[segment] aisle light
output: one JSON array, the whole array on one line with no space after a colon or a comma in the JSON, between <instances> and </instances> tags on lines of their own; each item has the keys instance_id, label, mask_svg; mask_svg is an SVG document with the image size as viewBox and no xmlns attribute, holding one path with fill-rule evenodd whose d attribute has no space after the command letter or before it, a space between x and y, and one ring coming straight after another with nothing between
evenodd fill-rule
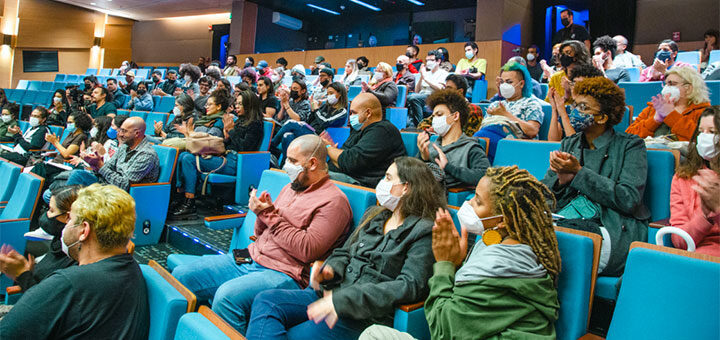
<instances>
[{"instance_id":1,"label":"aisle light","mask_svg":"<svg viewBox=\"0 0 720 340\"><path fill-rule=\"evenodd\" d=\"M372 5L371 5L359 0L349 0L352 2L365 7L374 11L381 11L381 9Z\"/></svg>"}]
</instances>

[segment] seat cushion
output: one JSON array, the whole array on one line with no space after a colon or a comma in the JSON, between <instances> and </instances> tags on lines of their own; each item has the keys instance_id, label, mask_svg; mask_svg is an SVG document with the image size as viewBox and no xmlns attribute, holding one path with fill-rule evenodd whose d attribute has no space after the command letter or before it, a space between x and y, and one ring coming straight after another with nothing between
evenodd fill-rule
<instances>
[{"instance_id":1,"label":"seat cushion","mask_svg":"<svg viewBox=\"0 0 720 340\"><path fill-rule=\"evenodd\" d=\"M617 300L618 291L616 287L620 277L614 277L598 276L596 282L595 291L595 295L599 297L614 301Z\"/></svg>"},{"instance_id":2,"label":"seat cushion","mask_svg":"<svg viewBox=\"0 0 720 340\"><path fill-rule=\"evenodd\" d=\"M167 257L167 266L171 272L173 270L177 267L182 264L188 264L198 260L202 257L196 255L178 254L172 254Z\"/></svg>"}]
</instances>

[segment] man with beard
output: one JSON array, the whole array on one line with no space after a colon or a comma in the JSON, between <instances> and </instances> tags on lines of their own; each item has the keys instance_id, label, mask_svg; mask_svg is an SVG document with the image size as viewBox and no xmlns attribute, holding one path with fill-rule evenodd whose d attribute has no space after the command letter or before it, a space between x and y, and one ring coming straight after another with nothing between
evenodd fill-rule
<instances>
[{"instance_id":1,"label":"man with beard","mask_svg":"<svg viewBox=\"0 0 720 340\"><path fill-rule=\"evenodd\" d=\"M250 194L249 207L257 216L254 231L256 241L249 246L246 253L250 255L245 263L237 264L232 254L206 255L201 259L175 268L172 274L202 301L212 299L212 309L241 333L245 333L249 319L253 300L258 293L270 289L304 289L308 284L311 263L328 256L333 249L342 244L352 222L352 212L347 198L337 186L329 179L326 160L327 154L323 141L316 135L306 135L297 138L290 144L284 168L292 182L283 188L274 202L267 192L258 193L255 189Z\"/></svg>"},{"instance_id":2,"label":"man with beard","mask_svg":"<svg viewBox=\"0 0 720 340\"><path fill-rule=\"evenodd\" d=\"M583 42L588 50L591 50L590 40L590 36L587 30L582 26L574 23L574 18L573 11L569 9L566 9L560 12L561 22L564 27L556 32L552 44L561 43L567 40L577 40Z\"/></svg>"}]
</instances>

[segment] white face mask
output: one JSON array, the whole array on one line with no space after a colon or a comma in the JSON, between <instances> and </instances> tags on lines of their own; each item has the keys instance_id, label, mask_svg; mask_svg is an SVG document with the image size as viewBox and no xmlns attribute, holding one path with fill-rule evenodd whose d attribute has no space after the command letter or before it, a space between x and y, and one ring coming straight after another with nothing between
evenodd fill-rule
<instances>
[{"instance_id":1,"label":"white face mask","mask_svg":"<svg viewBox=\"0 0 720 340\"><path fill-rule=\"evenodd\" d=\"M184 77L185 83L189 84L192 83L192 77L188 75L185 75Z\"/></svg>"},{"instance_id":2,"label":"white face mask","mask_svg":"<svg viewBox=\"0 0 720 340\"><path fill-rule=\"evenodd\" d=\"M697 139L696 148L698 153L703 159L708 160L712 159L717 156L720 151L716 148L716 144L720 141L720 134L704 133L699 133Z\"/></svg>"},{"instance_id":3,"label":"white face mask","mask_svg":"<svg viewBox=\"0 0 720 340\"><path fill-rule=\"evenodd\" d=\"M466 51L465 53L465 57L470 60L471 59L475 56L474 55L472 51Z\"/></svg>"},{"instance_id":4,"label":"white face mask","mask_svg":"<svg viewBox=\"0 0 720 340\"><path fill-rule=\"evenodd\" d=\"M390 192L394 184L384 179L382 179L376 187L376 196L378 201L380 205L392 211L395 210L401 198L394 195Z\"/></svg>"},{"instance_id":5,"label":"white face mask","mask_svg":"<svg viewBox=\"0 0 720 340\"><path fill-rule=\"evenodd\" d=\"M530 53L529 52L526 56L527 61L531 61L535 60L535 55Z\"/></svg>"},{"instance_id":6,"label":"white face mask","mask_svg":"<svg viewBox=\"0 0 720 340\"><path fill-rule=\"evenodd\" d=\"M94 127L89 131L91 138L95 138L98 132L98 131L97 127Z\"/></svg>"},{"instance_id":7,"label":"white face mask","mask_svg":"<svg viewBox=\"0 0 720 340\"><path fill-rule=\"evenodd\" d=\"M61 248L62 252L66 254L69 257L71 257L69 253L69 248L71 248L80 243L82 241L79 239L70 245L66 245L64 238L65 230L66 232L67 228L68 227L63 228L61 238Z\"/></svg>"},{"instance_id":8,"label":"white face mask","mask_svg":"<svg viewBox=\"0 0 720 340\"><path fill-rule=\"evenodd\" d=\"M333 105L335 105L338 101L337 97L333 94L327 96L327 100L328 104Z\"/></svg>"},{"instance_id":9,"label":"white face mask","mask_svg":"<svg viewBox=\"0 0 720 340\"><path fill-rule=\"evenodd\" d=\"M53 101L54 103L58 103L61 102L62 98L58 97L53 97Z\"/></svg>"},{"instance_id":10,"label":"white face mask","mask_svg":"<svg viewBox=\"0 0 720 340\"><path fill-rule=\"evenodd\" d=\"M291 164L290 162L286 162L284 166L283 165L283 170L286 171L290 179L291 183L295 181L298 177L300 173L304 171L303 167L301 165Z\"/></svg>"},{"instance_id":11,"label":"white face mask","mask_svg":"<svg viewBox=\"0 0 720 340\"><path fill-rule=\"evenodd\" d=\"M183 114L182 113L179 107L175 106L173 109L173 113L175 116L179 116Z\"/></svg>"},{"instance_id":12,"label":"white face mask","mask_svg":"<svg viewBox=\"0 0 720 340\"><path fill-rule=\"evenodd\" d=\"M12 120L12 116L10 115L2 115L2 121L4 122L8 122Z\"/></svg>"},{"instance_id":13,"label":"white face mask","mask_svg":"<svg viewBox=\"0 0 720 340\"><path fill-rule=\"evenodd\" d=\"M426 62L426 64L427 70L431 71L435 68L436 64L436 62L434 61L430 61Z\"/></svg>"},{"instance_id":14,"label":"white face mask","mask_svg":"<svg viewBox=\"0 0 720 340\"><path fill-rule=\"evenodd\" d=\"M432 125L433 129L438 135L443 136L449 131L452 125L447 123L446 116L434 116L432 120Z\"/></svg>"},{"instance_id":15,"label":"white face mask","mask_svg":"<svg viewBox=\"0 0 720 340\"><path fill-rule=\"evenodd\" d=\"M40 119L36 117L30 117L29 122L32 128L33 127L37 127L40 123Z\"/></svg>"},{"instance_id":16,"label":"white face mask","mask_svg":"<svg viewBox=\"0 0 720 340\"><path fill-rule=\"evenodd\" d=\"M458 220L462 226L464 226L467 231L475 234L480 235L484 232L484 228L482 220L478 217L473 208L466 200L461 206L457 213Z\"/></svg>"},{"instance_id":17,"label":"white face mask","mask_svg":"<svg viewBox=\"0 0 720 340\"><path fill-rule=\"evenodd\" d=\"M674 102L677 102L680 96L680 91L678 87L674 86L666 86L668 85L664 86L661 93L663 97L667 95L668 94L670 95L670 99Z\"/></svg>"},{"instance_id":18,"label":"white face mask","mask_svg":"<svg viewBox=\"0 0 720 340\"><path fill-rule=\"evenodd\" d=\"M502 83L499 88L501 96L506 99L508 99L512 98L515 94L515 88L513 85L506 83Z\"/></svg>"},{"instance_id":19,"label":"white face mask","mask_svg":"<svg viewBox=\"0 0 720 340\"><path fill-rule=\"evenodd\" d=\"M379 81L385 78L385 74L382 72L375 72L374 75L374 79L378 81Z\"/></svg>"}]
</instances>

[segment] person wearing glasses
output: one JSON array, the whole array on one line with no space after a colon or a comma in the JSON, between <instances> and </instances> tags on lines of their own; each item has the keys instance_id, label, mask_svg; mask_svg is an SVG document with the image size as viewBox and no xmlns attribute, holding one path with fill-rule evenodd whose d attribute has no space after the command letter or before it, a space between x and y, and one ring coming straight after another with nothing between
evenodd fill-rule
<instances>
[{"instance_id":1,"label":"person wearing glasses","mask_svg":"<svg viewBox=\"0 0 720 340\"><path fill-rule=\"evenodd\" d=\"M696 127L701 114L710 104L708 89L705 83L697 71L690 67L677 67L665 72L665 83L661 93L653 97L648 107L646 107L626 130L627 133L635 134L642 138L650 136L656 137L670 135L672 139L683 141L689 141Z\"/></svg>"}]
</instances>

